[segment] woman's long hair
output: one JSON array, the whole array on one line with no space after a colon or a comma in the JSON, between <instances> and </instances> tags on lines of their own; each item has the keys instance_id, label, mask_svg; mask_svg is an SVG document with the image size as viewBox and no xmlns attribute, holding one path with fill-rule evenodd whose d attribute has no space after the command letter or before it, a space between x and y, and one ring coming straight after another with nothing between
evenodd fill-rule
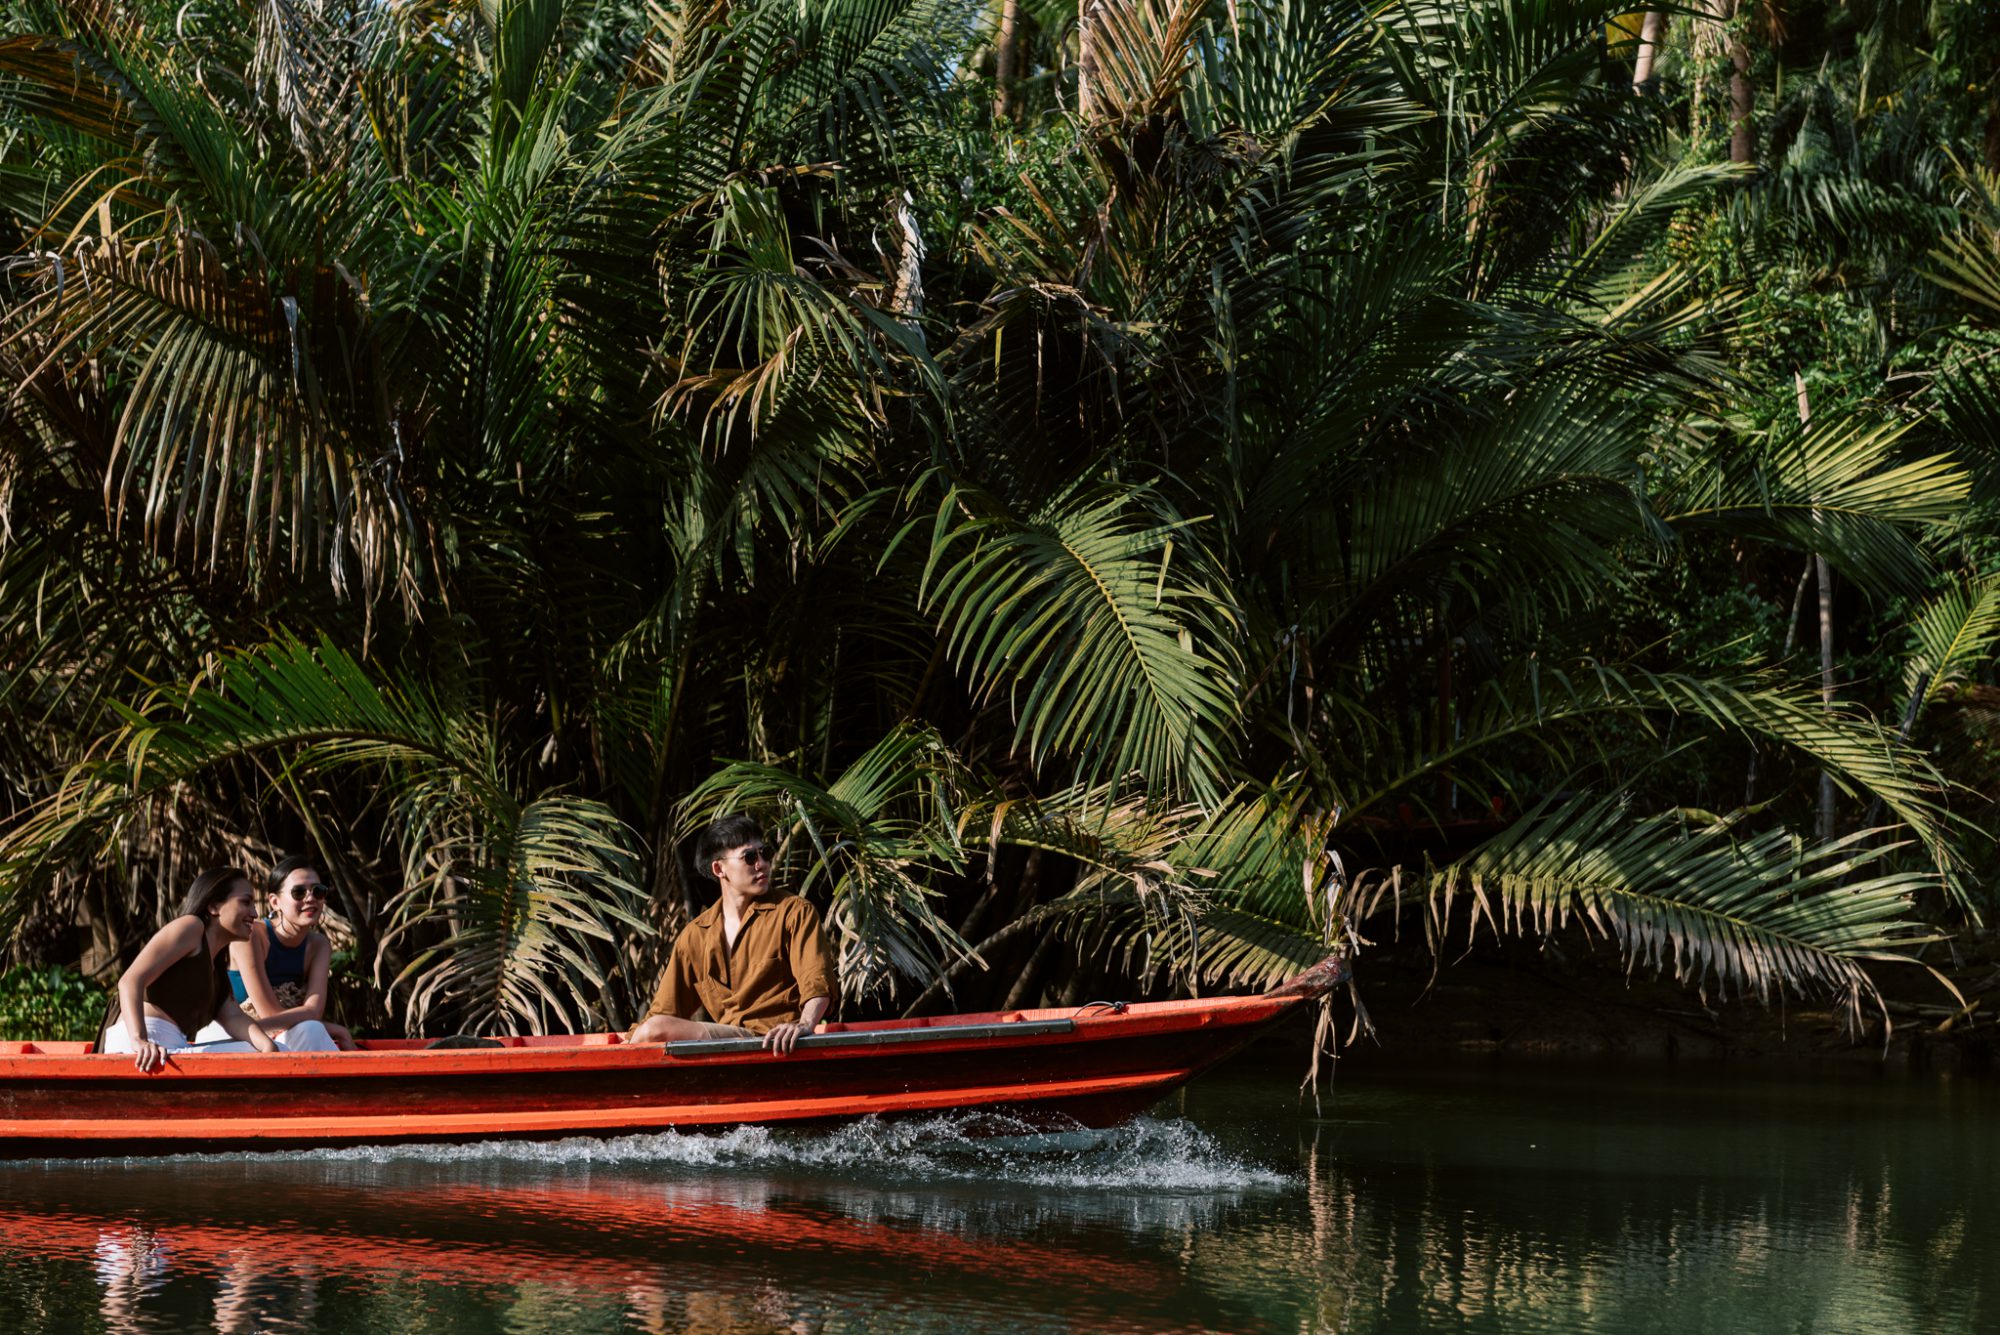
<instances>
[{"instance_id":1,"label":"woman's long hair","mask_svg":"<svg viewBox=\"0 0 2000 1335\"><path fill-rule=\"evenodd\" d=\"M235 882L250 880L240 867L220 867L206 870L199 874L193 883L182 905L181 912L182 916L194 916L205 920L210 908L226 899Z\"/></svg>"},{"instance_id":2,"label":"woman's long hair","mask_svg":"<svg viewBox=\"0 0 2000 1335\"><path fill-rule=\"evenodd\" d=\"M281 860L271 869L266 879L265 896L267 900L279 896L287 878L296 871L303 869L322 870L316 858L304 855L292 855Z\"/></svg>"}]
</instances>

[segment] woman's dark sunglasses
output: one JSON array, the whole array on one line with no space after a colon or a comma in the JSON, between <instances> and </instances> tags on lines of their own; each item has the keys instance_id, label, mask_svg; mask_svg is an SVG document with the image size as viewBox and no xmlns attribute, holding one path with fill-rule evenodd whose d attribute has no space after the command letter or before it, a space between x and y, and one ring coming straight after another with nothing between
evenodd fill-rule
<instances>
[{"instance_id":1,"label":"woman's dark sunglasses","mask_svg":"<svg viewBox=\"0 0 2000 1335\"><path fill-rule=\"evenodd\" d=\"M296 885L289 888L289 894L294 902L302 903L309 899L324 901L330 897L330 889L321 883L311 885Z\"/></svg>"}]
</instances>

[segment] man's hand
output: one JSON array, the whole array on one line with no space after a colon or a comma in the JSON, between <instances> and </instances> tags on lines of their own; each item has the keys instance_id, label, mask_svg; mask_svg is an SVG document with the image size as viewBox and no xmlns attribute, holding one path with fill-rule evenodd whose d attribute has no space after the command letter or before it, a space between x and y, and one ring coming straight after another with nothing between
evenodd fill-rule
<instances>
[{"instance_id":1,"label":"man's hand","mask_svg":"<svg viewBox=\"0 0 2000 1335\"><path fill-rule=\"evenodd\" d=\"M776 1025L764 1035L762 1044L765 1049L783 1055L793 1050L798 1038L803 1034L811 1032L812 1027L794 1023Z\"/></svg>"},{"instance_id":2,"label":"man's hand","mask_svg":"<svg viewBox=\"0 0 2000 1335\"><path fill-rule=\"evenodd\" d=\"M159 1069L165 1064L166 1050L160 1045L148 1039L140 1039L134 1047L135 1064L141 1072L148 1073Z\"/></svg>"},{"instance_id":3,"label":"man's hand","mask_svg":"<svg viewBox=\"0 0 2000 1335\"><path fill-rule=\"evenodd\" d=\"M783 1055L790 1053L800 1036L812 1034L829 1008L831 998L824 996L808 998L802 1007L799 1020L795 1023L780 1024L765 1034L763 1044L764 1049Z\"/></svg>"}]
</instances>

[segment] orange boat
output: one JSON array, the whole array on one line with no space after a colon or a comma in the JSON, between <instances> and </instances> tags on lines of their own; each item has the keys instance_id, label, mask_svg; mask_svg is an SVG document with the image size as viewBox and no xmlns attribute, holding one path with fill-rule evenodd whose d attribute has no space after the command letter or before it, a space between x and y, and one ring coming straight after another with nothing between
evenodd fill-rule
<instances>
[{"instance_id":1,"label":"orange boat","mask_svg":"<svg viewBox=\"0 0 2000 1335\"><path fill-rule=\"evenodd\" d=\"M140 1074L129 1056L96 1054L89 1043L0 1043L0 1158L154 1155L204 1151L621 1135L746 1124L805 1123L962 1110L996 1112L1035 1126L1107 1126L1130 1117L1232 1053L1294 1009L1327 994L1346 974L1335 955L1261 996L989 1013L827 1026L784 1057L765 1052L755 1039L627 1045L618 1034L509 1037L486 1049L432 1048L421 1040L368 1040L357 1053L265 1054L176 1053L161 1072Z\"/></svg>"}]
</instances>

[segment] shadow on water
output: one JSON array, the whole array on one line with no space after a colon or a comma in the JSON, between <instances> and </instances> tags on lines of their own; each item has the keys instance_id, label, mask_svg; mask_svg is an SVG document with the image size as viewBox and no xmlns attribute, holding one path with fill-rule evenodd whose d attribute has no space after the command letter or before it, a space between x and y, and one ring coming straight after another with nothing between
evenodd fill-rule
<instances>
[{"instance_id":1,"label":"shadow on water","mask_svg":"<svg viewBox=\"0 0 2000 1335\"><path fill-rule=\"evenodd\" d=\"M1155 1115L1113 1132L988 1138L966 1133L1011 1129L944 1119L803 1133L754 1130L594 1142L0 1166L0 1309L27 1329L135 1331L1273 1331L1836 1332L2000 1330L2000 1284L1985 1273L1999 1249L2000 1090L1889 1078L1789 1080L1737 1069L1461 1065L1415 1069L1348 1061L1335 1096L1318 1116L1283 1077L1249 1072L1207 1081Z\"/></svg>"}]
</instances>

